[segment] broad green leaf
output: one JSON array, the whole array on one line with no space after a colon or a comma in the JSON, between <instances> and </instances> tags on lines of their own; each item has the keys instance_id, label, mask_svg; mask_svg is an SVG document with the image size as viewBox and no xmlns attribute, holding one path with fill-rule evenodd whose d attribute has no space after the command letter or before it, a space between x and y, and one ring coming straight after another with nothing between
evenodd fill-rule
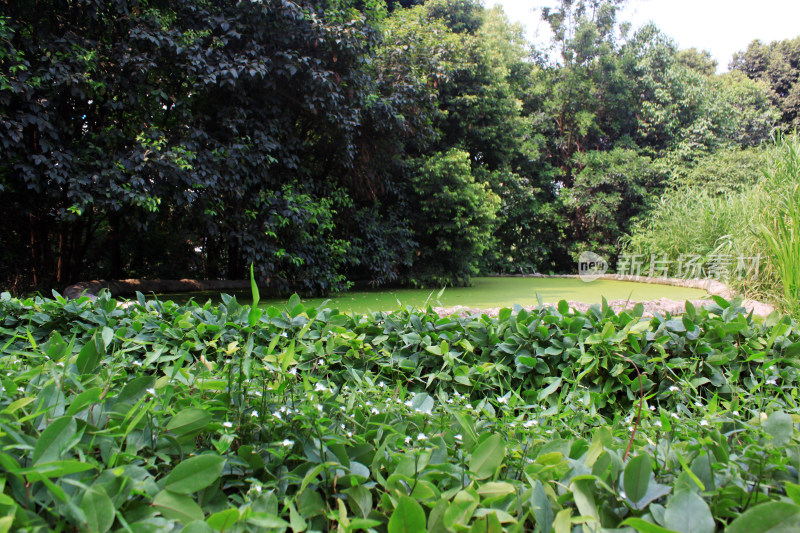
<instances>
[{"instance_id":1,"label":"broad green leaf","mask_svg":"<svg viewBox=\"0 0 800 533\"><path fill-rule=\"evenodd\" d=\"M570 486L572 490L575 503L581 516L590 516L599 521L599 514L592 490L593 481L589 479L580 479L572 482Z\"/></svg>"},{"instance_id":2,"label":"broad green leaf","mask_svg":"<svg viewBox=\"0 0 800 533\"><path fill-rule=\"evenodd\" d=\"M715 524L709 508L703 498L693 491L683 490L673 495L667 506L664 517L666 528L682 533L713 533L715 529Z\"/></svg>"},{"instance_id":3,"label":"broad green leaf","mask_svg":"<svg viewBox=\"0 0 800 533\"><path fill-rule=\"evenodd\" d=\"M31 458L34 464L57 461L63 454L77 432L77 425L75 419L69 416L65 416L57 419L50 423L41 434L35 445Z\"/></svg>"},{"instance_id":4,"label":"broad green leaf","mask_svg":"<svg viewBox=\"0 0 800 533\"><path fill-rule=\"evenodd\" d=\"M350 524L347 531L352 531L365 530L365 531L374 530L378 526L382 525L384 523L378 520L363 518L355 518L350 520ZM298 532L305 530L303 529L298 529L293 527L293 531Z\"/></svg>"},{"instance_id":5,"label":"broad green leaf","mask_svg":"<svg viewBox=\"0 0 800 533\"><path fill-rule=\"evenodd\" d=\"M84 410L90 405L98 401L102 393L103 389L100 387L94 387L82 392L72 399L69 407L66 412L66 416L73 416Z\"/></svg>"},{"instance_id":6,"label":"broad green leaf","mask_svg":"<svg viewBox=\"0 0 800 533\"><path fill-rule=\"evenodd\" d=\"M291 525L279 517L273 514L262 512L253 512L247 517L246 522L263 529L282 528L287 528Z\"/></svg>"},{"instance_id":7,"label":"broad green leaf","mask_svg":"<svg viewBox=\"0 0 800 533\"><path fill-rule=\"evenodd\" d=\"M196 520L188 524L181 529L181 533L213 533L215 530L204 521L200 520Z\"/></svg>"},{"instance_id":8,"label":"broad green leaf","mask_svg":"<svg viewBox=\"0 0 800 533\"><path fill-rule=\"evenodd\" d=\"M167 425L167 429L178 436L188 435L199 431L205 428L212 418L210 414L202 409L193 407L181 411L171 418Z\"/></svg>"},{"instance_id":9,"label":"broad green leaf","mask_svg":"<svg viewBox=\"0 0 800 533\"><path fill-rule=\"evenodd\" d=\"M494 434L476 446L471 455L469 461L469 471L474 474L477 479L484 479L493 475L502 463L505 457L505 447L502 437L498 434Z\"/></svg>"},{"instance_id":10,"label":"broad green leaf","mask_svg":"<svg viewBox=\"0 0 800 533\"><path fill-rule=\"evenodd\" d=\"M260 300L260 298L258 286L255 280L254 271L254 265L251 261L250 270L250 278L252 298L253 299L252 306L254 309L257 308Z\"/></svg>"},{"instance_id":11,"label":"broad green leaf","mask_svg":"<svg viewBox=\"0 0 800 533\"><path fill-rule=\"evenodd\" d=\"M623 479L623 485L627 498L633 502L637 502L643 498L647 492L649 481L653 470L649 455L643 454L632 458L625 467Z\"/></svg>"},{"instance_id":12,"label":"broad green leaf","mask_svg":"<svg viewBox=\"0 0 800 533\"><path fill-rule=\"evenodd\" d=\"M795 484L787 481L784 487L786 491L787 496L788 496L793 500L795 504L800 504L800 485Z\"/></svg>"},{"instance_id":13,"label":"broad green leaf","mask_svg":"<svg viewBox=\"0 0 800 533\"><path fill-rule=\"evenodd\" d=\"M475 520L469 531L472 533L503 533L504 530L495 512L493 512Z\"/></svg>"},{"instance_id":14,"label":"broad green leaf","mask_svg":"<svg viewBox=\"0 0 800 533\"><path fill-rule=\"evenodd\" d=\"M552 394L560 387L563 379L559 377L548 386L539 393L539 400L543 400Z\"/></svg>"},{"instance_id":15,"label":"broad green leaf","mask_svg":"<svg viewBox=\"0 0 800 533\"><path fill-rule=\"evenodd\" d=\"M157 508L164 517L178 521L185 525L195 521L204 519L203 511L193 499L187 495L172 492L168 490L163 490L157 494L153 500L153 506Z\"/></svg>"},{"instance_id":16,"label":"broad green leaf","mask_svg":"<svg viewBox=\"0 0 800 533\"><path fill-rule=\"evenodd\" d=\"M49 462L41 462L32 467L15 471L20 475L27 475L30 480L35 480L43 478L53 478L62 477L71 474L96 469L96 467L91 464L74 459Z\"/></svg>"},{"instance_id":17,"label":"broad green leaf","mask_svg":"<svg viewBox=\"0 0 800 533\"><path fill-rule=\"evenodd\" d=\"M81 504L81 508L85 515L88 531L104 533L112 527L115 519L115 511L114 506L110 498L106 492L102 487L90 487L84 494Z\"/></svg>"},{"instance_id":18,"label":"broad green leaf","mask_svg":"<svg viewBox=\"0 0 800 533\"><path fill-rule=\"evenodd\" d=\"M164 488L176 493L187 494L194 493L207 487L216 481L221 474L226 460L222 457L212 454L205 454L187 459L176 466L164 479Z\"/></svg>"},{"instance_id":19,"label":"broad green leaf","mask_svg":"<svg viewBox=\"0 0 800 533\"><path fill-rule=\"evenodd\" d=\"M477 498L467 490L460 490L450 503L444 513L443 522L446 528L450 530L455 529L455 525L467 525L479 503Z\"/></svg>"},{"instance_id":20,"label":"broad green leaf","mask_svg":"<svg viewBox=\"0 0 800 533\"><path fill-rule=\"evenodd\" d=\"M426 531L426 518L425 513L421 506L414 499L407 496L401 496L388 524L388 533L414 533Z\"/></svg>"},{"instance_id":21,"label":"broad green leaf","mask_svg":"<svg viewBox=\"0 0 800 533\"><path fill-rule=\"evenodd\" d=\"M431 413L434 407L434 400L429 394L425 393L419 393L414 396L411 400L411 408L418 412L429 414Z\"/></svg>"},{"instance_id":22,"label":"broad green leaf","mask_svg":"<svg viewBox=\"0 0 800 533\"><path fill-rule=\"evenodd\" d=\"M570 533L571 529L571 518L572 508L566 508L558 512L553 523L553 530L556 533Z\"/></svg>"},{"instance_id":23,"label":"broad green leaf","mask_svg":"<svg viewBox=\"0 0 800 533\"><path fill-rule=\"evenodd\" d=\"M776 411L769 415L768 419L762 424L762 429L774 438L772 442L775 446L782 446L788 443L791 438L793 431L793 421L790 415L781 411Z\"/></svg>"},{"instance_id":24,"label":"broad green leaf","mask_svg":"<svg viewBox=\"0 0 800 533\"><path fill-rule=\"evenodd\" d=\"M143 396L147 393L147 389L154 387L156 379L154 376L139 376L128 382L119 392L116 396L116 403L122 403L135 404Z\"/></svg>"},{"instance_id":25,"label":"broad green leaf","mask_svg":"<svg viewBox=\"0 0 800 533\"><path fill-rule=\"evenodd\" d=\"M240 516L239 509L228 509L213 514L206 519L206 523L214 529L220 531L224 531L240 520Z\"/></svg>"},{"instance_id":26,"label":"broad green leaf","mask_svg":"<svg viewBox=\"0 0 800 533\"><path fill-rule=\"evenodd\" d=\"M0 518L0 533L8 533L14 521L14 515L8 515Z\"/></svg>"},{"instance_id":27,"label":"broad green leaf","mask_svg":"<svg viewBox=\"0 0 800 533\"><path fill-rule=\"evenodd\" d=\"M290 513L290 525L292 529L295 533L298 533L306 530L308 526L306 521L304 517L298 512L293 503L289 503L288 505ZM351 522L351 526L354 521L359 519L355 519ZM371 504L370 509L371 511Z\"/></svg>"},{"instance_id":28,"label":"broad green leaf","mask_svg":"<svg viewBox=\"0 0 800 533\"><path fill-rule=\"evenodd\" d=\"M731 522L727 528L725 533L795 533L800 531L800 506L791 503L779 501L771 501L756 506L748 510Z\"/></svg>"},{"instance_id":29,"label":"broad green leaf","mask_svg":"<svg viewBox=\"0 0 800 533\"><path fill-rule=\"evenodd\" d=\"M620 524L622 526L628 526L633 528L640 533L677 533L672 530L667 529L655 524L636 517L632 517L627 519Z\"/></svg>"},{"instance_id":30,"label":"broad green leaf","mask_svg":"<svg viewBox=\"0 0 800 533\"><path fill-rule=\"evenodd\" d=\"M35 401L37 399L34 397L27 397L16 400L3 409L2 413L9 414L13 414L18 410L22 408Z\"/></svg>"},{"instance_id":31,"label":"broad green leaf","mask_svg":"<svg viewBox=\"0 0 800 533\"><path fill-rule=\"evenodd\" d=\"M103 344L104 349L107 349L113 340L114 336L114 332L110 327L104 326L101 333Z\"/></svg>"},{"instance_id":32,"label":"broad green leaf","mask_svg":"<svg viewBox=\"0 0 800 533\"><path fill-rule=\"evenodd\" d=\"M547 532L551 531L554 518L552 508L541 481L537 479L533 485L531 497L531 505L536 523L539 527L540 531Z\"/></svg>"},{"instance_id":33,"label":"broad green leaf","mask_svg":"<svg viewBox=\"0 0 800 533\"><path fill-rule=\"evenodd\" d=\"M477 487L478 494L485 498L497 497L515 493L515 487L511 483L505 482L488 482Z\"/></svg>"},{"instance_id":34,"label":"broad green leaf","mask_svg":"<svg viewBox=\"0 0 800 533\"><path fill-rule=\"evenodd\" d=\"M76 368L79 375L85 375L91 373L98 365L101 357L101 353L98 349L98 344L100 341L95 334L83 347L80 351L75 362Z\"/></svg>"}]
</instances>

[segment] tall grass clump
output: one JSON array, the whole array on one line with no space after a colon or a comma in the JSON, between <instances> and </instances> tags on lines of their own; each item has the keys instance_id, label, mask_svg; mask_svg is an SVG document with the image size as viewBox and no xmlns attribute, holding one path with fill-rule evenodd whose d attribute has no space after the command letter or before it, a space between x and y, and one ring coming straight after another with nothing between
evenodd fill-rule
<instances>
[{"instance_id":1,"label":"tall grass clump","mask_svg":"<svg viewBox=\"0 0 800 533\"><path fill-rule=\"evenodd\" d=\"M623 242L626 252L667 257L674 264L680 263L681 257L699 256L703 265L708 265L717 257L731 257L730 277L725 280L738 290L752 296L771 300L793 314L800 312L800 136L778 136L771 146L738 156L759 161L761 166L759 179L750 181L745 172L734 180L738 183L725 183L706 164L709 174L705 179L694 173L697 178L693 184L682 181L666 193L648 216L637 224ZM736 263L741 257L749 261L749 269L739 269ZM727 173L725 165L718 169L721 174ZM713 274L706 269L705 276Z\"/></svg>"},{"instance_id":2,"label":"tall grass clump","mask_svg":"<svg viewBox=\"0 0 800 533\"><path fill-rule=\"evenodd\" d=\"M771 266L776 272L782 288L782 295L788 308L794 311L800 310L800 139L797 135L790 137L781 137L776 140L777 150L759 185L761 205L760 218L757 222L757 234L765 246Z\"/></svg>"}]
</instances>

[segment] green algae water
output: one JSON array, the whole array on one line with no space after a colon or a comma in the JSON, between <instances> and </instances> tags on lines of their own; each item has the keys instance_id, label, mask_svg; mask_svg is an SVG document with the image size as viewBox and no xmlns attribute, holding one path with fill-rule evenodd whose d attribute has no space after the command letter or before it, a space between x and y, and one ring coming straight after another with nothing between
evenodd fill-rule
<instances>
[{"instance_id":1,"label":"green algae water","mask_svg":"<svg viewBox=\"0 0 800 533\"><path fill-rule=\"evenodd\" d=\"M704 290L662 285L608 280L598 280L587 283L579 279L562 278L483 277L472 279L472 286L447 288L439 297L439 290L423 289L382 289L351 291L344 293L333 294L326 298L310 298L302 300L305 305L317 307L323 305L345 312L392 311L410 306L423 307L427 304L434 306L451 307L459 305L474 308L510 307L515 304L524 305L538 305L537 293L545 303L556 303L561 300L568 300L599 304L604 296L608 301L615 300L645 301L666 298L679 301L708 298L708 294ZM201 292L166 294L158 295L159 299L170 299L180 302L185 302L191 299L201 304L208 300L220 302L220 292ZM248 291L228 291L241 303L248 303L251 297ZM259 305L283 307L288 299L262 299Z\"/></svg>"}]
</instances>

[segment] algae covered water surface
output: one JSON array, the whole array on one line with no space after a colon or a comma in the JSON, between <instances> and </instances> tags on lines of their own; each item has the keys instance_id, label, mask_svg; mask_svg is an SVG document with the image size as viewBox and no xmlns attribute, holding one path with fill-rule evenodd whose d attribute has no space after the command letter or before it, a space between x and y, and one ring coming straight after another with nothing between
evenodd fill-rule
<instances>
[{"instance_id":1,"label":"algae covered water surface","mask_svg":"<svg viewBox=\"0 0 800 533\"><path fill-rule=\"evenodd\" d=\"M472 278L472 287L447 287L439 298L440 289L382 289L349 291L345 293L333 294L326 298L307 298L302 301L307 305L318 306L323 305L345 312L390 311L407 306L421 307L428 303L433 306L451 307L459 305L474 308L509 307L514 304L533 305L538 304L537 293L546 303L556 303L561 300L579 301L589 303L599 303L604 296L608 300L625 300L640 301L655 300L666 297L677 301L703 299L709 295L703 290L652 284L603 280L584 282L579 279L563 278L486 277ZM220 301L220 292L201 292L158 295L160 299L170 299L183 302L193 299L201 304L209 299L215 302ZM289 299L261 299L261 306L283 306ZM232 292L240 303L250 302L250 292Z\"/></svg>"}]
</instances>

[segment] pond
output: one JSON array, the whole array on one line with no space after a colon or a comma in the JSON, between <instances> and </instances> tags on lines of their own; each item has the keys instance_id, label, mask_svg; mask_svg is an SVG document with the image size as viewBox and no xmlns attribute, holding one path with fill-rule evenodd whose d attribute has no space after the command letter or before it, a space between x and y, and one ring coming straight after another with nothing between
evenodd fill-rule
<instances>
[{"instance_id":1,"label":"pond","mask_svg":"<svg viewBox=\"0 0 800 533\"><path fill-rule=\"evenodd\" d=\"M514 304L533 305L538 304L537 293L545 303L556 303L561 300L600 303L603 296L609 301L616 300L646 301L664 298L680 301L708 298L708 294L703 290L672 286L607 280L597 280L587 283L579 279L563 278L483 277L472 279L472 286L447 288L438 299L439 290L423 289L381 289L353 291L331 295L326 298L313 298L303 299L304 304L316 307L322 305L345 312L390 311L407 306L422 307L428 302L434 306L450 307L460 305L473 308L509 307ZM202 304L210 299L215 303L220 301L220 293L211 291L159 294L158 299L185 302L191 299ZM235 296L240 303L251 303L250 291L224 291ZM260 305L282 307L289 299L262 299Z\"/></svg>"}]
</instances>

